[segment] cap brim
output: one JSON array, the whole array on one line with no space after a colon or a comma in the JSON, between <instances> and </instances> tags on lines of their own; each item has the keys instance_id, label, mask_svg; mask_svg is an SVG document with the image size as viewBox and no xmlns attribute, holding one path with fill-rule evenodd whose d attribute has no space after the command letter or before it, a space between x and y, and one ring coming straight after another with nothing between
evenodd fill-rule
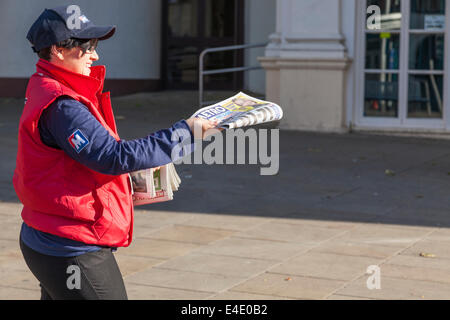
<instances>
[{"instance_id":1,"label":"cap brim","mask_svg":"<svg viewBox=\"0 0 450 320\"><path fill-rule=\"evenodd\" d=\"M115 26L92 26L86 28L80 32L73 36L80 39L94 39L105 40L113 36L115 32L116 28Z\"/></svg>"}]
</instances>

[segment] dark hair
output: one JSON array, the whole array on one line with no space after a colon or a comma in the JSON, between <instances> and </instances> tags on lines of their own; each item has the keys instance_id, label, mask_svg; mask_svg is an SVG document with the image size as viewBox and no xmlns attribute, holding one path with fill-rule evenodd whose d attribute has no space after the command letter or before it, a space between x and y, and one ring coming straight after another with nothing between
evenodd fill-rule
<instances>
[{"instance_id":1,"label":"dark hair","mask_svg":"<svg viewBox=\"0 0 450 320\"><path fill-rule=\"evenodd\" d=\"M98 41L98 39L81 39L71 38L60 42L56 44L55 45L60 48L73 49L71 48L79 47L83 51L83 55L89 50L93 50L97 47ZM50 61L51 57L51 47L47 47L40 50L37 54L40 58L45 60Z\"/></svg>"}]
</instances>

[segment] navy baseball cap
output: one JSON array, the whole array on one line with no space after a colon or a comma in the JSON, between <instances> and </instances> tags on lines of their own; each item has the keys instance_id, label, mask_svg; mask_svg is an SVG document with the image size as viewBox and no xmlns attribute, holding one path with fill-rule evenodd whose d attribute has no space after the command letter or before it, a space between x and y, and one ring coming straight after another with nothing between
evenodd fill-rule
<instances>
[{"instance_id":1,"label":"navy baseball cap","mask_svg":"<svg viewBox=\"0 0 450 320\"><path fill-rule=\"evenodd\" d=\"M74 5L68 5L44 10L43 12L33 24L27 34L27 38L33 46L33 51L37 52L44 48L46 48L70 38L85 39L94 39L105 40L111 37L115 32L116 26L96 26L83 14L78 6Z\"/></svg>"}]
</instances>

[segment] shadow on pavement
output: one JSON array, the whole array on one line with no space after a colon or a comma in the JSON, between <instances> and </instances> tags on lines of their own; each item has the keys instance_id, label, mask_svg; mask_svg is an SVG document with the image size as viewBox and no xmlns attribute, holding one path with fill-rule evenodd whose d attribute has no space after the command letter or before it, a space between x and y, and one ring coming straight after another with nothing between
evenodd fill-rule
<instances>
[{"instance_id":1,"label":"shadow on pavement","mask_svg":"<svg viewBox=\"0 0 450 320\"><path fill-rule=\"evenodd\" d=\"M411 138L356 134L324 134L280 131L279 173L275 176L260 176L260 165L209 165L203 164L193 165L183 164L175 166L182 181L180 189L175 194L173 201L138 207L136 209L224 214L247 216L281 217L356 222L367 222L406 225L450 227L450 141L419 138ZM124 139L138 138L168 126L182 118L188 118L197 108L197 92L172 91L168 92L145 93L112 99L120 135ZM18 120L24 103L19 99L0 99L2 114L0 122L0 200L4 202L18 202L13 189L11 180L15 165ZM214 93L227 97L234 93Z\"/></svg>"}]
</instances>

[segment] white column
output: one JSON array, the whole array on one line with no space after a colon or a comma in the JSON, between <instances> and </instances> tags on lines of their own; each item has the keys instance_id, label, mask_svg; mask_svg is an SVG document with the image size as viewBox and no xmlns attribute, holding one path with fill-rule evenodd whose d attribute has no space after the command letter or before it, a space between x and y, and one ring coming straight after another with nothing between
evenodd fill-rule
<instances>
[{"instance_id":1,"label":"white column","mask_svg":"<svg viewBox=\"0 0 450 320\"><path fill-rule=\"evenodd\" d=\"M270 42L265 51L265 56L259 59L266 71L266 91L267 99L279 102L285 113L285 117L281 123L281 128L289 129L321 131L344 131L345 115L345 74L349 61L345 44L345 40L341 32L341 0L277 0L276 25L276 32L269 36Z\"/></svg>"}]
</instances>

